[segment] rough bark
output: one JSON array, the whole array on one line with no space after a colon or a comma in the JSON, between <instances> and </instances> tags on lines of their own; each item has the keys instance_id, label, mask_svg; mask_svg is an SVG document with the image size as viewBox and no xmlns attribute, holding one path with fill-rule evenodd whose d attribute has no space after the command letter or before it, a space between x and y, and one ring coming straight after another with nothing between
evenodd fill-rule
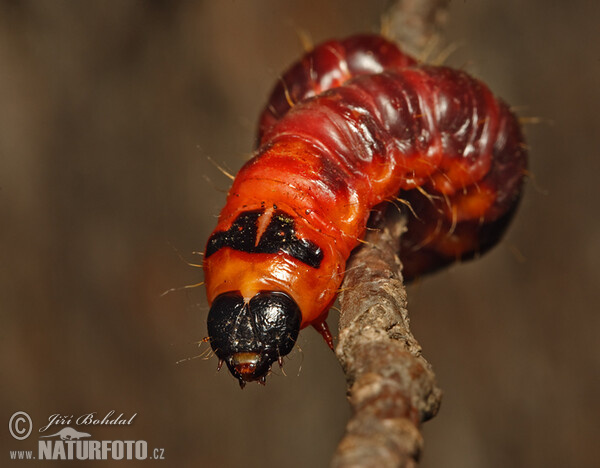
<instances>
[{"instance_id":1,"label":"rough bark","mask_svg":"<svg viewBox=\"0 0 600 468\"><path fill-rule=\"evenodd\" d=\"M349 262L340 298L341 308L339 339L336 352L346 374L348 385L348 397L354 413L347 426L346 431L332 462L332 467L415 467L424 443L419 430L420 423L429 419L436 414L440 404L441 394L430 366L422 356L420 346L410 332L405 289L401 273L401 264L397 256L400 235L404 229L403 218L389 215L382 229L368 232L365 244L354 254Z\"/></svg>"},{"instance_id":2,"label":"rough bark","mask_svg":"<svg viewBox=\"0 0 600 468\"><path fill-rule=\"evenodd\" d=\"M398 257L400 236L405 231L406 219L391 209L378 230L369 231L363 244L350 259L340 295L341 311L339 327L339 341L335 351L347 377L348 398L354 412L330 465L335 468L350 467L416 467L423 448L423 438L420 432L420 424L436 415L440 405L442 392L438 387L431 367L421 354L421 347L410 332L406 293L401 272L402 266ZM420 56L445 22L448 0L397 0L389 7L385 21L389 34L397 40L407 52Z\"/></svg>"}]
</instances>

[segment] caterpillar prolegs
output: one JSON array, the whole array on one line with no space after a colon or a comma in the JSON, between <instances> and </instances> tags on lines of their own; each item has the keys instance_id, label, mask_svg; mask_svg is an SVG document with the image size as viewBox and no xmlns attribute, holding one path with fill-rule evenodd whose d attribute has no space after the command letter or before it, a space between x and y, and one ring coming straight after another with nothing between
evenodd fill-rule
<instances>
[{"instance_id":1,"label":"caterpillar prolegs","mask_svg":"<svg viewBox=\"0 0 600 468\"><path fill-rule=\"evenodd\" d=\"M204 265L205 279L209 304L208 331L212 348L243 386L248 381L264 382L273 363L292 351L300 329L313 324L332 346L325 320L342 281L347 260L364 234L371 209L399 196L412 210L407 232L403 234L400 255L407 280L488 250L500 239L518 204L527 163L524 140L516 117L483 83L456 69L423 65L401 52L395 44L377 35L362 35L320 44L289 68L275 87L260 118L258 149L236 176L216 228L207 242Z\"/></svg>"}]
</instances>

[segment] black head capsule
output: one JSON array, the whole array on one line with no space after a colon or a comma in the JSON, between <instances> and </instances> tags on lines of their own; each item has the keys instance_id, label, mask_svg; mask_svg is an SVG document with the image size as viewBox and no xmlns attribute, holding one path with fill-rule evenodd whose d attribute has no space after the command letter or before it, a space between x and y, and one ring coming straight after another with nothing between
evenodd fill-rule
<instances>
[{"instance_id":1,"label":"black head capsule","mask_svg":"<svg viewBox=\"0 0 600 468\"><path fill-rule=\"evenodd\" d=\"M292 298L283 292L267 291L258 293L247 303L238 291L221 294L214 300L209 313L207 323L211 346L219 359L224 361L232 374L237 378L242 388L249 381L258 381L264 384L272 364L291 351L296 341L302 320L300 309Z\"/></svg>"}]
</instances>

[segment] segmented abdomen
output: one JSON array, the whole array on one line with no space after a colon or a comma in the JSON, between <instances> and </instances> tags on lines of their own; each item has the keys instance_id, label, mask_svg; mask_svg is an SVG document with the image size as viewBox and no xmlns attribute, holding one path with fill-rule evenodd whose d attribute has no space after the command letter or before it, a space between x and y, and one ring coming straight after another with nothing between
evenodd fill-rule
<instances>
[{"instance_id":1,"label":"segmented abdomen","mask_svg":"<svg viewBox=\"0 0 600 468\"><path fill-rule=\"evenodd\" d=\"M334 40L321 44L305 55L299 61L292 65L275 86L259 120L259 137L284 115L288 112L293 105L303 100L317 95L329 89L340 86L352 78L364 74L375 74L385 71L400 70L416 63L414 59L400 51L396 45L377 35L357 35L340 41Z\"/></svg>"},{"instance_id":2,"label":"segmented abdomen","mask_svg":"<svg viewBox=\"0 0 600 468\"><path fill-rule=\"evenodd\" d=\"M485 85L465 73L444 67L420 66L397 49L395 45L378 36L359 36L339 42L332 41L315 48L285 74L277 85L260 120L260 144L256 154L238 173L207 249L205 267L209 301L233 286L249 298L259 290L284 290L300 305L304 326L325 315L339 287L347 259L363 235L371 208L398 196L407 201L415 212L402 239L401 255L408 279L488 249L499 239L518 202L526 163L525 144L516 118L502 101L494 97ZM248 234L246 247L240 247L244 229L235 227L247 212L257 213L252 234ZM257 248L274 223L291 227L278 238L275 234L268 250ZM319 257L318 263L305 261Z\"/></svg>"}]
</instances>

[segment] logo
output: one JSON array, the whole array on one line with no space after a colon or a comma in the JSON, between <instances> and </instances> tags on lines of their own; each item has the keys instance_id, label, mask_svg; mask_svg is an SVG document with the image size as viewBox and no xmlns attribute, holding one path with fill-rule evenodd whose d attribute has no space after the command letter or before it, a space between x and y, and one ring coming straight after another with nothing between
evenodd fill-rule
<instances>
[{"instance_id":1,"label":"logo","mask_svg":"<svg viewBox=\"0 0 600 468\"><path fill-rule=\"evenodd\" d=\"M57 414L49 415L47 424L41 426L38 430L37 450L9 450L9 459L14 460L145 460L165 460L163 448L148 449L148 443L144 440L95 440L92 434L71 426L82 426L83 430L88 426L130 426L138 415L136 413L128 417L121 413L115 417L116 412L113 410L101 417L95 412L83 414L78 416ZM33 420L26 412L18 411L13 414L9 421L9 431L13 438L19 441L25 440L33 433ZM51 433L43 436L46 431Z\"/></svg>"},{"instance_id":2,"label":"logo","mask_svg":"<svg viewBox=\"0 0 600 468\"><path fill-rule=\"evenodd\" d=\"M92 436L90 434L83 432L79 432L71 427L67 427L54 434L45 436L41 436L41 438L48 438L52 437L59 436L61 440L78 440L82 438L88 437Z\"/></svg>"}]
</instances>

